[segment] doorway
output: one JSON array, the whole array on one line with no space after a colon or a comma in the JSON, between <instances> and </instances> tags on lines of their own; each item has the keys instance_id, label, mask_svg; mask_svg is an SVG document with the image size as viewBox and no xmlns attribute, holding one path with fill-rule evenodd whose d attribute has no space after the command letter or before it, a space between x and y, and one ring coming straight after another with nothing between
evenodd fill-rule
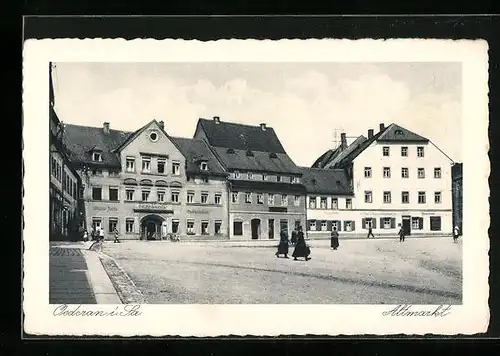
<instances>
[{"instance_id":1,"label":"doorway","mask_svg":"<svg viewBox=\"0 0 500 356\"><path fill-rule=\"evenodd\" d=\"M164 219L157 215L149 215L144 217L141 221L141 239L146 240L161 240L161 230Z\"/></svg>"},{"instance_id":2,"label":"doorway","mask_svg":"<svg viewBox=\"0 0 500 356\"><path fill-rule=\"evenodd\" d=\"M269 219L268 222L268 235L269 239L274 239L274 219Z\"/></svg>"},{"instance_id":3,"label":"doorway","mask_svg":"<svg viewBox=\"0 0 500 356\"><path fill-rule=\"evenodd\" d=\"M403 233L404 231L405 236L410 236L411 234L411 218L408 216L403 216L402 223Z\"/></svg>"},{"instance_id":4,"label":"doorway","mask_svg":"<svg viewBox=\"0 0 500 356\"><path fill-rule=\"evenodd\" d=\"M251 229L252 239L259 239L260 235L260 228L261 223L260 219L252 219L251 222Z\"/></svg>"}]
</instances>

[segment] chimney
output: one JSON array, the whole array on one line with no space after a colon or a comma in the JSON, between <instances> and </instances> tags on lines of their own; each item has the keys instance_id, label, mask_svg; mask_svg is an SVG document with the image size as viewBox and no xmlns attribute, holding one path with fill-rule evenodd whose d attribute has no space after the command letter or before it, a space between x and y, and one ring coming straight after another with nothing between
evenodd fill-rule
<instances>
[{"instance_id":1,"label":"chimney","mask_svg":"<svg viewBox=\"0 0 500 356\"><path fill-rule=\"evenodd\" d=\"M215 116L214 115L213 120L216 124L219 124L220 122L220 117L219 116Z\"/></svg>"},{"instance_id":2,"label":"chimney","mask_svg":"<svg viewBox=\"0 0 500 356\"><path fill-rule=\"evenodd\" d=\"M368 132L368 137L369 139L373 137L374 135L374 129L369 129Z\"/></svg>"},{"instance_id":3,"label":"chimney","mask_svg":"<svg viewBox=\"0 0 500 356\"><path fill-rule=\"evenodd\" d=\"M104 122L103 125L103 131L105 134L109 134L110 130L109 122Z\"/></svg>"},{"instance_id":4,"label":"chimney","mask_svg":"<svg viewBox=\"0 0 500 356\"><path fill-rule=\"evenodd\" d=\"M384 123L380 123L379 128L381 133L385 128L385 127Z\"/></svg>"},{"instance_id":5,"label":"chimney","mask_svg":"<svg viewBox=\"0 0 500 356\"><path fill-rule=\"evenodd\" d=\"M346 133L341 133L341 149L344 150L348 147L347 146Z\"/></svg>"},{"instance_id":6,"label":"chimney","mask_svg":"<svg viewBox=\"0 0 500 356\"><path fill-rule=\"evenodd\" d=\"M164 129L164 121L163 120L158 122L159 126L163 131Z\"/></svg>"},{"instance_id":7,"label":"chimney","mask_svg":"<svg viewBox=\"0 0 500 356\"><path fill-rule=\"evenodd\" d=\"M265 123L261 123L260 126L260 128L264 131L266 131L266 124Z\"/></svg>"}]
</instances>

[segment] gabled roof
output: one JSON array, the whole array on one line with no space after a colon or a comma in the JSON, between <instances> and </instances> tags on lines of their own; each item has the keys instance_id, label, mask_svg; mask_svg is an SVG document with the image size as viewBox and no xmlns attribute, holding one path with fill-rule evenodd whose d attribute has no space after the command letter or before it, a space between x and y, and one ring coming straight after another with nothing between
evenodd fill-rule
<instances>
[{"instance_id":1,"label":"gabled roof","mask_svg":"<svg viewBox=\"0 0 500 356\"><path fill-rule=\"evenodd\" d=\"M188 173L208 174L217 175L226 175L225 171L205 142L201 140L175 137L170 137L173 142L186 159L186 168ZM200 170L200 163L204 161L208 163L208 172Z\"/></svg>"},{"instance_id":2,"label":"gabled roof","mask_svg":"<svg viewBox=\"0 0 500 356\"><path fill-rule=\"evenodd\" d=\"M90 163L96 165L120 167L120 162L118 156L113 151L123 143L131 133L130 132L110 129L109 133L105 133L102 127L93 127L70 124L65 124L65 130L64 141L70 152L70 159L75 162L82 163ZM93 162L91 150L97 146L102 149L102 162Z\"/></svg>"},{"instance_id":3,"label":"gabled roof","mask_svg":"<svg viewBox=\"0 0 500 356\"><path fill-rule=\"evenodd\" d=\"M125 145L126 145L132 141L137 137L148 127L153 123L155 123L159 126L157 120L153 119L145 125L129 135L128 136L114 151L117 152L125 147ZM168 135L162 130L164 134L168 137Z\"/></svg>"},{"instance_id":4,"label":"gabled roof","mask_svg":"<svg viewBox=\"0 0 500 356\"><path fill-rule=\"evenodd\" d=\"M261 172L288 174L295 174L299 175L300 171L295 164L286 153L276 153L275 157L271 157L271 153L259 151L252 151L253 156L249 156L247 150L235 149L231 151L235 153L229 153L227 148L221 147L212 147L213 150L226 169L231 170Z\"/></svg>"},{"instance_id":5,"label":"gabled roof","mask_svg":"<svg viewBox=\"0 0 500 356\"><path fill-rule=\"evenodd\" d=\"M396 124L392 124L386 128L383 133L377 140L381 142L389 142L393 141L398 142L428 142L428 139L417 134L411 131Z\"/></svg>"},{"instance_id":6,"label":"gabled roof","mask_svg":"<svg viewBox=\"0 0 500 356\"><path fill-rule=\"evenodd\" d=\"M360 139L358 146L351 145L354 147L348 153L337 161L332 168L344 168L349 164L361 153L382 135L388 128L383 129L385 130L379 132L371 137L363 140Z\"/></svg>"},{"instance_id":7,"label":"gabled roof","mask_svg":"<svg viewBox=\"0 0 500 356\"><path fill-rule=\"evenodd\" d=\"M304 167L300 167L302 174L302 183L306 188L307 193L316 194L346 195L353 195L353 192L351 188L350 180L347 173L344 169L320 169Z\"/></svg>"},{"instance_id":8,"label":"gabled roof","mask_svg":"<svg viewBox=\"0 0 500 356\"><path fill-rule=\"evenodd\" d=\"M199 119L198 124L202 128L206 135L208 142L211 146L218 147L232 148L236 150L249 150L265 152L286 153L273 128L267 126L264 131L261 127L220 121L218 123L212 120L203 119Z\"/></svg>"},{"instance_id":9,"label":"gabled roof","mask_svg":"<svg viewBox=\"0 0 500 356\"><path fill-rule=\"evenodd\" d=\"M334 168L338 162L339 162L349 155L362 144L367 140L364 136L361 135L354 141L344 150L342 151L330 160L323 168Z\"/></svg>"},{"instance_id":10,"label":"gabled roof","mask_svg":"<svg viewBox=\"0 0 500 356\"><path fill-rule=\"evenodd\" d=\"M335 149L332 149L328 150L323 154L313 163L312 168L324 168L325 166L342 152L341 146L340 146Z\"/></svg>"}]
</instances>

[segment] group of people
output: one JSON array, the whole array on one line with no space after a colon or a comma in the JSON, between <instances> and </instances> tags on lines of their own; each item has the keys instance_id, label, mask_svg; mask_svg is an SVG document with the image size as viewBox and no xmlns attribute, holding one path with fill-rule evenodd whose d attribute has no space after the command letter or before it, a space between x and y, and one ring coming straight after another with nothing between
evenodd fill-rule
<instances>
[{"instance_id":1,"label":"group of people","mask_svg":"<svg viewBox=\"0 0 500 356\"><path fill-rule=\"evenodd\" d=\"M90 238L91 241L99 242L103 242L105 238L104 229L100 228L101 227L96 228L92 227L91 229ZM120 243L118 230L115 227L113 231L114 239L114 243ZM89 241L89 235L86 229L83 233L83 240L85 241Z\"/></svg>"},{"instance_id":2,"label":"group of people","mask_svg":"<svg viewBox=\"0 0 500 356\"><path fill-rule=\"evenodd\" d=\"M278 246L278 250L275 255L278 257L284 254L284 258L288 258L290 244L294 245L294 250L292 254L293 259L298 261L298 258L304 258L306 262L311 259L310 254L311 254L310 247L306 245L304 234L301 226L297 226L293 231L291 241L289 240L288 236L288 232L286 228L283 228L280 233L280 242Z\"/></svg>"}]
</instances>

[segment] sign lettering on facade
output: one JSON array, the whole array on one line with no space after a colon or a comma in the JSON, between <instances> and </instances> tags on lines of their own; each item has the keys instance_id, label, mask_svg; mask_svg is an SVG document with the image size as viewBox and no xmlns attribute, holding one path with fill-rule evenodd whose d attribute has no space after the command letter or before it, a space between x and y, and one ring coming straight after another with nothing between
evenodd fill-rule
<instances>
[{"instance_id":1,"label":"sign lettering on facade","mask_svg":"<svg viewBox=\"0 0 500 356\"><path fill-rule=\"evenodd\" d=\"M194 214L209 214L208 210L192 209L188 210L187 209L187 213Z\"/></svg>"},{"instance_id":2,"label":"sign lettering on facade","mask_svg":"<svg viewBox=\"0 0 500 356\"><path fill-rule=\"evenodd\" d=\"M111 211L115 212L119 210L118 209L117 207L108 206L110 207L97 206L93 208L95 209L93 210L100 211Z\"/></svg>"},{"instance_id":3,"label":"sign lettering on facade","mask_svg":"<svg viewBox=\"0 0 500 356\"><path fill-rule=\"evenodd\" d=\"M134 211L139 212L141 211L146 212L171 213L174 211L170 209L166 206L161 204L151 203L142 203L137 205L134 209Z\"/></svg>"}]
</instances>

